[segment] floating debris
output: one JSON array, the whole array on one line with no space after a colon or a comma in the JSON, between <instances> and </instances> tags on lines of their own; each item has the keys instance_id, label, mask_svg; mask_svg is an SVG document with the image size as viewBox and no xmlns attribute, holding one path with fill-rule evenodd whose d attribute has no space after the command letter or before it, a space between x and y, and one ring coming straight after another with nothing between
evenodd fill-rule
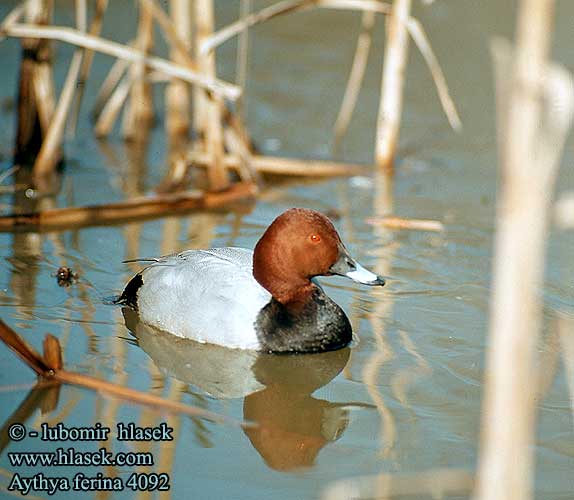
<instances>
[{"instance_id":1,"label":"floating debris","mask_svg":"<svg viewBox=\"0 0 574 500\"><path fill-rule=\"evenodd\" d=\"M58 286L63 287L69 287L79 278L78 274L74 272L71 268L62 266L52 275L57 278Z\"/></svg>"}]
</instances>

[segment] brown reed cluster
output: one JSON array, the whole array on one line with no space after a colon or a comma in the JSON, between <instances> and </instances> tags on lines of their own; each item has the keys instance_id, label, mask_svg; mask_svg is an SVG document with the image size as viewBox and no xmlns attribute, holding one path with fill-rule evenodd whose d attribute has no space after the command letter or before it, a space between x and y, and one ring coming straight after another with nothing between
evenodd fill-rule
<instances>
[{"instance_id":1,"label":"brown reed cluster","mask_svg":"<svg viewBox=\"0 0 574 500\"><path fill-rule=\"evenodd\" d=\"M248 74L249 47L248 34L250 28L276 17L313 9L363 10L363 30L360 34L348 84L334 131L337 141L345 134L360 89L370 48L371 32L377 15L387 16L388 24L380 109L374 157L378 168L392 175L400 122L404 70L408 57L408 40L412 37L425 59L437 86L440 101L453 128L460 129L460 121L436 58L421 24L410 15L411 1L400 0L391 4L376 0L283 0L251 13L251 1L242 0L239 19L215 32L214 0L170 0L168 12L155 0L136 0L138 27L133 40L125 45L101 36L109 0L76 0L75 5L75 26L59 26L52 23L55 6L52 0L26 0L13 9L0 25L0 38L8 36L22 39L23 54L20 74L15 164L32 165L31 187L46 194L58 189L55 172L64 158L63 145L65 129L73 135L95 52L111 55L115 60L100 87L93 112L95 135L103 139L110 135L121 116L121 134L125 140L136 140L153 122L152 85L165 82L165 125L170 154L165 178L157 190L156 200L130 200L111 207L76 207L77 219L58 209L49 214L35 214L28 220L4 216L0 226L6 230L24 226L41 227L48 218L61 226L111 222L134 217L133 204L154 204L155 215L210 206L210 200L180 204L169 198L176 191L186 190L189 167L202 167L206 174L205 192L228 192L225 203L255 196L261 184L261 174L300 176L354 175L365 170L361 166L325 161L310 161L258 155L242 119L243 93ZM216 75L216 48L236 35L238 42L236 83L223 81ZM61 93L56 97L52 78L53 44L56 40L76 46ZM156 55L154 39L155 25L170 48L167 58ZM147 208L145 216L153 216L153 209ZM190 197L198 200L196 191Z\"/></svg>"}]
</instances>

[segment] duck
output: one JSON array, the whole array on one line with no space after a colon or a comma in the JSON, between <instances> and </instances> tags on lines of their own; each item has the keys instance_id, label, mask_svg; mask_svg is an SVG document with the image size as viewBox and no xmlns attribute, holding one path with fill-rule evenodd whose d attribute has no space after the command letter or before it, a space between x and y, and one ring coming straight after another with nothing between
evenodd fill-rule
<instances>
[{"instance_id":1,"label":"duck","mask_svg":"<svg viewBox=\"0 0 574 500\"><path fill-rule=\"evenodd\" d=\"M343 309L328 296L316 280L318 276L342 276L368 286L385 286L385 279L366 269L351 257L332 222L321 212L304 208L291 208L279 215L264 232L253 250L235 247L186 250L180 253L149 259L136 259L148 264L130 280L116 302L137 312L140 321L172 335L226 347L279 354L288 353L317 353L337 350L348 346L353 338L352 327Z\"/></svg>"}]
</instances>

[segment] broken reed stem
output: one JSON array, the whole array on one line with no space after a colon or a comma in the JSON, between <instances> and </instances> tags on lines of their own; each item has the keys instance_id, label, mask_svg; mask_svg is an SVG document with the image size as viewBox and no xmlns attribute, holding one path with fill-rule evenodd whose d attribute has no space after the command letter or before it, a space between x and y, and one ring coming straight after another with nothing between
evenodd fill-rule
<instances>
[{"instance_id":1,"label":"broken reed stem","mask_svg":"<svg viewBox=\"0 0 574 500\"><path fill-rule=\"evenodd\" d=\"M257 192L257 187L250 183L235 183L228 190L212 193L203 193L198 191L161 195L156 195L152 197L138 197L115 203L78 207L57 208L26 214L17 214L0 216L0 232L20 230L49 230L119 223L197 210L213 209L253 198Z\"/></svg>"},{"instance_id":2,"label":"broken reed stem","mask_svg":"<svg viewBox=\"0 0 574 500\"><path fill-rule=\"evenodd\" d=\"M497 211L497 232L495 240L491 312L483 410L481 454L479 460L476 498L480 500L500 500L510 498L532 499L533 468L534 464L533 449L536 414L534 391L537 385L535 365L536 349L541 323L540 291L542 287L548 218L553 186L564 141L571 122L574 103L574 83L566 72L548 64L546 60L550 50L553 0L521 0L519 10L516 50L499 39L493 45L497 93L500 162L502 182ZM552 109L551 103L556 97L563 100L561 109Z\"/></svg>"},{"instance_id":3,"label":"broken reed stem","mask_svg":"<svg viewBox=\"0 0 574 500\"><path fill-rule=\"evenodd\" d=\"M31 37L25 37L22 41L22 59L20 68L17 115L17 127L15 145L14 162L18 164L31 165L35 160L52 117L53 107L53 86L50 62L52 56L50 44L46 41ZM45 0L35 0L26 2L25 7L26 22L41 24L47 24L51 17L51 8ZM0 37L8 30L12 29L15 24L15 15L3 23L0 32Z\"/></svg>"},{"instance_id":4,"label":"broken reed stem","mask_svg":"<svg viewBox=\"0 0 574 500\"><path fill-rule=\"evenodd\" d=\"M258 173L272 175L300 176L305 177L322 177L343 176L366 175L371 171L368 166L356 164L349 164L325 161L309 160L301 160L269 156L251 155L251 165ZM206 153L195 152L191 152L185 157L191 166L194 166L206 168L209 164L210 158ZM225 168L239 171L241 167L241 160L237 156L229 155L224 156L224 164Z\"/></svg>"},{"instance_id":5,"label":"broken reed stem","mask_svg":"<svg viewBox=\"0 0 574 500\"><path fill-rule=\"evenodd\" d=\"M140 62L152 69L171 77L179 78L206 89L216 94L234 101L240 95L240 89L235 85L201 74L186 67L181 66L159 57L147 56L137 49L108 40L88 34L82 33L72 28L55 26L49 27L42 27L34 25L16 23L0 30L0 35L22 38L39 38L49 40L57 40L93 50L134 63Z\"/></svg>"},{"instance_id":6,"label":"broken reed stem","mask_svg":"<svg viewBox=\"0 0 574 500\"><path fill-rule=\"evenodd\" d=\"M375 161L377 167L388 174L393 173L393 166L398 140L402 109L405 72L407 63L409 38L407 25L411 7L411 0L394 0L392 10L387 22L386 43L384 57L384 65L382 79L382 85L377 123L375 153Z\"/></svg>"},{"instance_id":7,"label":"broken reed stem","mask_svg":"<svg viewBox=\"0 0 574 500\"><path fill-rule=\"evenodd\" d=\"M224 153L223 124L222 116L223 110L223 102L218 96L205 94L201 110L195 110L203 113L197 117L200 128L196 130L203 139L204 149L211 157L207 172L210 189L214 191L225 189L229 184L229 179L223 163ZM196 45L200 47L204 40L213 33L214 23L214 15L213 0L195 0L195 7ZM198 54L198 63L201 73L215 79L216 72L215 53Z\"/></svg>"},{"instance_id":8,"label":"broken reed stem","mask_svg":"<svg viewBox=\"0 0 574 500\"><path fill-rule=\"evenodd\" d=\"M412 230L434 232L443 232L445 228L442 222L435 220L405 218L396 216L384 216L386 217L374 218L370 218L366 220L367 224L384 227L388 229L405 230Z\"/></svg>"},{"instance_id":9,"label":"broken reed stem","mask_svg":"<svg viewBox=\"0 0 574 500\"><path fill-rule=\"evenodd\" d=\"M375 22L375 13L371 11L365 11L362 16L361 23L361 32L358 37L356 49L351 70L339 112L334 127L335 143L339 143L346 132L351 119L362 84L367 64L372 38L372 32Z\"/></svg>"},{"instance_id":10,"label":"broken reed stem","mask_svg":"<svg viewBox=\"0 0 574 500\"><path fill-rule=\"evenodd\" d=\"M166 102L166 126L168 137L172 138L172 142L178 142L177 137L186 137L189 131L190 123L190 110L191 102L190 89L188 84L182 80L172 79L167 86L165 98ZM193 40L192 37L192 27L191 23L192 15L192 4L187 0L170 0L170 13L177 40L181 42L185 51L184 53L191 54ZM185 65L192 56L185 57L177 47L172 46L170 54L173 61L179 64Z\"/></svg>"},{"instance_id":11,"label":"broken reed stem","mask_svg":"<svg viewBox=\"0 0 574 500\"><path fill-rule=\"evenodd\" d=\"M0 339L12 350L33 370L46 381L52 381L64 384L79 386L92 390L104 396L110 396L143 405L149 406L158 410L184 414L205 419L218 423L248 428L256 425L243 422L196 407L173 401L164 399L158 396L115 384L107 381L79 373L68 371L62 368L62 360L61 347L57 338L48 334L44 341L44 348L48 356L44 358L23 341L18 334L0 319Z\"/></svg>"}]
</instances>

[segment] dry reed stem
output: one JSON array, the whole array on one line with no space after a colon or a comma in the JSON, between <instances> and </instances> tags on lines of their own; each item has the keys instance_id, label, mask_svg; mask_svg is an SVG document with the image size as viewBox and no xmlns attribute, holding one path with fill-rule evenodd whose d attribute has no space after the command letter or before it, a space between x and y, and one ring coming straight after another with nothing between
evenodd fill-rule
<instances>
[{"instance_id":1,"label":"dry reed stem","mask_svg":"<svg viewBox=\"0 0 574 500\"><path fill-rule=\"evenodd\" d=\"M225 189L229 184L229 179L224 164L223 115L223 101L216 95L206 95L202 110L203 115L198 117L201 127L198 131L204 139L204 149L210 156L207 172L210 189L214 191ZM195 20L197 45L201 45L205 39L213 33L214 23L214 13L213 0L195 0ZM198 54L198 63L201 73L210 77L214 78L216 74L215 52Z\"/></svg>"},{"instance_id":2,"label":"dry reed stem","mask_svg":"<svg viewBox=\"0 0 574 500\"><path fill-rule=\"evenodd\" d=\"M443 232L445 228L442 222L436 220L414 219L406 218L395 216L386 216L381 218L367 218L366 223L373 225L379 225L388 229L409 230L436 232Z\"/></svg>"},{"instance_id":3,"label":"dry reed stem","mask_svg":"<svg viewBox=\"0 0 574 500\"><path fill-rule=\"evenodd\" d=\"M153 100L151 84L146 79L146 75L148 70L145 64L141 61L130 66L129 73L133 81L130 91L130 98L127 105L124 109L123 132L124 139L129 140L134 140L138 134L142 127L149 128L153 119ZM153 16L151 10L145 3L141 3L138 10L139 14L138 31L135 47L148 57L152 49L154 40L153 33Z\"/></svg>"},{"instance_id":4,"label":"dry reed stem","mask_svg":"<svg viewBox=\"0 0 574 500\"><path fill-rule=\"evenodd\" d=\"M181 154L174 153L168 165L168 171L166 175L155 189L155 192L161 194L174 192L184 190L189 184L187 179L188 167L187 163Z\"/></svg>"},{"instance_id":5,"label":"dry reed stem","mask_svg":"<svg viewBox=\"0 0 574 500\"><path fill-rule=\"evenodd\" d=\"M76 26L79 31L85 32L87 29L87 0L75 0L75 8L76 22Z\"/></svg>"},{"instance_id":6,"label":"dry reed stem","mask_svg":"<svg viewBox=\"0 0 574 500\"><path fill-rule=\"evenodd\" d=\"M116 59L109 71L96 96L94 106L92 112L92 117L96 122L99 118L100 114L106 105L115 88L123 78L126 71L130 65L128 61L121 59Z\"/></svg>"},{"instance_id":7,"label":"dry reed stem","mask_svg":"<svg viewBox=\"0 0 574 500\"><path fill-rule=\"evenodd\" d=\"M77 79L79 72L82 59L82 51L77 50L74 54L72 58L64 86L51 123L33 167L34 177L34 182L38 188L43 189L45 186L45 179L53 173L62 156L61 150L63 137L66 121L75 92Z\"/></svg>"},{"instance_id":8,"label":"dry reed stem","mask_svg":"<svg viewBox=\"0 0 574 500\"><path fill-rule=\"evenodd\" d=\"M347 10L359 10L375 12L387 15L390 11L390 6L377 0L283 0L230 24L213 34L207 39L203 43L200 48L200 53L208 53L231 38L240 34L249 28L282 15L294 13L315 8L325 8Z\"/></svg>"},{"instance_id":9,"label":"dry reed stem","mask_svg":"<svg viewBox=\"0 0 574 500\"><path fill-rule=\"evenodd\" d=\"M408 21L407 26L410 34L422 55L430 71L436 87L441 105L451 127L456 131L462 130L462 124L455 104L450 94L446 80L428 39L419 21L411 17Z\"/></svg>"},{"instance_id":10,"label":"dry reed stem","mask_svg":"<svg viewBox=\"0 0 574 500\"><path fill-rule=\"evenodd\" d=\"M52 65L45 62L40 62L35 65L33 73L33 80L34 98L37 105L37 111L43 136L47 134L53 119L56 106L56 99L52 76Z\"/></svg>"},{"instance_id":11,"label":"dry reed stem","mask_svg":"<svg viewBox=\"0 0 574 500\"><path fill-rule=\"evenodd\" d=\"M253 155L251 158L251 165L258 172L263 174L295 176L310 177L323 177L364 175L369 172L368 167L363 165L311 160L302 160L268 156ZM209 164L210 158L206 153L196 152L190 152L186 158L193 166L205 167ZM226 168L237 170L241 169L241 160L235 156L227 155L224 158L224 164Z\"/></svg>"},{"instance_id":12,"label":"dry reed stem","mask_svg":"<svg viewBox=\"0 0 574 500\"><path fill-rule=\"evenodd\" d=\"M50 353L50 358L55 364L51 365L39 354L22 340L18 334L0 319L0 339L23 360L26 364L46 381L53 381L65 384L78 386L90 389L104 396L110 396L152 407L160 411L166 411L198 417L219 423L243 427L250 427L254 425L243 422L199 408L168 400L127 387L122 386L97 378L63 369L58 367L61 362L61 349L58 339L50 335L46 337L44 345Z\"/></svg>"},{"instance_id":13,"label":"dry reed stem","mask_svg":"<svg viewBox=\"0 0 574 500\"><path fill-rule=\"evenodd\" d=\"M213 193L204 193L196 191L165 195L158 195L151 197L138 197L119 202L102 205L95 205L80 207L57 208L34 213L0 216L0 232L19 230L50 230L97 225L114 224L135 220L150 218L194 210L203 210L224 207L232 203L253 198L257 192L257 188L254 184L236 183L227 190Z\"/></svg>"},{"instance_id":14,"label":"dry reed stem","mask_svg":"<svg viewBox=\"0 0 574 500\"><path fill-rule=\"evenodd\" d=\"M408 44L409 40L407 24L411 7L411 0L394 0L392 12L387 21L387 30L381 93L377 123L375 153L375 161L379 169L387 173L392 173L398 139L403 100L404 80L408 55Z\"/></svg>"},{"instance_id":15,"label":"dry reed stem","mask_svg":"<svg viewBox=\"0 0 574 500\"><path fill-rule=\"evenodd\" d=\"M436 499L467 494L472 491L473 485L472 474L465 470L449 469L432 469L426 471L409 474L384 474L369 476L362 476L338 480L329 484L322 492L321 500L360 500L405 497L413 497L422 498L431 497ZM379 491L385 491L384 497L379 495Z\"/></svg>"},{"instance_id":16,"label":"dry reed stem","mask_svg":"<svg viewBox=\"0 0 574 500\"><path fill-rule=\"evenodd\" d=\"M191 41L185 40L191 33L184 33L183 38L176 28L176 24L173 18L177 14L179 17L179 12L172 12L172 18L169 17L161 7L157 4L156 0L139 0L139 3L147 8L158 23L162 30L163 35L170 46L170 49L182 60L182 64L186 65L195 71L198 71L197 64L190 54L191 48ZM172 0L170 1L181 3L181 0ZM183 7L179 5L179 10Z\"/></svg>"},{"instance_id":17,"label":"dry reed stem","mask_svg":"<svg viewBox=\"0 0 574 500\"><path fill-rule=\"evenodd\" d=\"M339 143L347 130L352 116L363 80L367 64L372 39L371 35L375 22L375 13L371 11L365 11L362 16L361 25L361 32L359 35L351 70L339 112L334 127L335 143Z\"/></svg>"},{"instance_id":18,"label":"dry reed stem","mask_svg":"<svg viewBox=\"0 0 574 500\"><path fill-rule=\"evenodd\" d=\"M10 12L4 19L0 25L0 33L1 33L5 30L10 28L14 24L20 21L25 12L26 7L26 3L22 1L22 3L13 8ZM0 35L0 42L2 42L6 37L2 35Z\"/></svg>"},{"instance_id":19,"label":"dry reed stem","mask_svg":"<svg viewBox=\"0 0 574 500\"><path fill-rule=\"evenodd\" d=\"M452 128L456 131L460 131L462 127L458 112L450 94L447 83L437 58L433 51L427 36L419 21L412 17L408 17L407 21L407 26L409 33L423 57L428 67L436 87L440 102L444 112ZM327 8L350 9L361 9L365 12L376 12L384 14L390 14L390 6L369 0L322 0L317 6Z\"/></svg>"},{"instance_id":20,"label":"dry reed stem","mask_svg":"<svg viewBox=\"0 0 574 500\"><path fill-rule=\"evenodd\" d=\"M172 80L168 85L166 89L166 125L168 136L183 137L187 136L190 126L190 112L191 98L189 85L180 80ZM192 8L191 3L186 0L170 0L170 11L178 41L181 41L185 50L184 54L190 54L193 42L191 28ZM181 64L185 64L188 58L180 54L182 51L172 46L171 51L171 57L174 62Z\"/></svg>"},{"instance_id":21,"label":"dry reed stem","mask_svg":"<svg viewBox=\"0 0 574 500\"><path fill-rule=\"evenodd\" d=\"M226 26L220 30L214 33L204 41L199 48L199 52L203 54L208 53L231 38L238 35L248 28L267 21L279 16L311 9L317 7L356 10L367 10L387 15L390 11L390 6L375 0L284 0L272 5L264 8L259 11Z\"/></svg>"},{"instance_id":22,"label":"dry reed stem","mask_svg":"<svg viewBox=\"0 0 574 500\"><path fill-rule=\"evenodd\" d=\"M558 161L571 120L574 103L574 86L571 76L546 62L550 47L553 0L522 0L518 20L516 53L500 39L493 43L497 89L498 118L502 181L500 198L497 211L497 234L495 240L492 296L482 426L482 442L478 473L477 500L492 500L512 498L528 499L532 497L533 467L534 463L533 448L536 414L533 395L536 385L535 355L541 320L540 292L542 288L548 213ZM553 95L559 95L563 104L562 109L552 109Z\"/></svg>"},{"instance_id":23,"label":"dry reed stem","mask_svg":"<svg viewBox=\"0 0 574 500\"><path fill-rule=\"evenodd\" d=\"M257 170L253 167L252 156L253 146L248 133L240 117L242 104L238 100L238 111L234 113L230 110L226 108L224 114L224 123L223 134L224 144L228 151L228 155L237 158L239 162L237 169L242 180L260 183L262 179ZM226 161L224 156L223 160L225 168Z\"/></svg>"},{"instance_id":24,"label":"dry reed stem","mask_svg":"<svg viewBox=\"0 0 574 500\"><path fill-rule=\"evenodd\" d=\"M230 127L224 127L224 143L227 149L238 161L238 171L240 179L247 182L260 180L256 170L252 169L252 156L249 150L241 140L240 136ZM223 159L225 169L225 156Z\"/></svg>"},{"instance_id":25,"label":"dry reed stem","mask_svg":"<svg viewBox=\"0 0 574 500\"><path fill-rule=\"evenodd\" d=\"M75 135L76 128L85 89L89 76L95 51L86 49L84 55L78 79L77 88L73 105L73 109L70 115L68 126L68 132L71 136ZM103 25L103 18L108 5L108 0L96 0L95 14L90 27L89 33L94 36L99 36Z\"/></svg>"},{"instance_id":26,"label":"dry reed stem","mask_svg":"<svg viewBox=\"0 0 574 500\"><path fill-rule=\"evenodd\" d=\"M226 41L242 32L248 28L283 14L299 11L305 8L312 7L319 0L284 0L263 9L235 22L216 32L211 34L201 41L198 46L198 55L203 55L207 54Z\"/></svg>"},{"instance_id":27,"label":"dry reed stem","mask_svg":"<svg viewBox=\"0 0 574 500\"><path fill-rule=\"evenodd\" d=\"M94 132L97 138L104 138L108 136L112 130L117 119L128 97L133 84L134 75L128 72L109 97L103 108L100 111L94 127Z\"/></svg>"},{"instance_id":28,"label":"dry reed stem","mask_svg":"<svg viewBox=\"0 0 574 500\"><path fill-rule=\"evenodd\" d=\"M32 164L35 160L50 122L54 106L53 91L53 86L50 61L52 57L51 45L47 42L36 38L24 38L22 42L22 59L20 67L17 116L18 118L14 159L17 163ZM30 0L24 4L26 22L41 24L45 24L50 21L52 12L51 4L43 0ZM2 29L11 29L16 23L4 23Z\"/></svg>"},{"instance_id":29,"label":"dry reed stem","mask_svg":"<svg viewBox=\"0 0 574 500\"><path fill-rule=\"evenodd\" d=\"M317 7L333 9L357 10L388 15L391 11L391 7L387 4L374 0L286 0L265 8L258 12L244 17L213 34L201 43L198 50L199 54L206 54L234 36L247 32L248 28L281 15L302 11ZM426 35L421 25L416 19L408 17L407 26L410 34L421 52L430 71L436 87L442 107L452 128L459 131L462 126L454 103L450 95L446 81ZM202 105L197 102L195 108L201 113ZM349 100L348 109L353 109ZM196 122L196 130L200 128ZM201 102L201 97L195 99Z\"/></svg>"},{"instance_id":30,"label":"dry reed stem","mask_svg":"<svg viewBox=\"0 0 574 500\"><path fill-rule=\"evenodd\" d=\"M55 370L63 369L62 353L59 341L57 338L50 334L47 334L44 339L43 345L44 353L44 358L48 366Z\"/></svg>"},{"instance_id":31,"label":"dry reed stem","mask_svg":"<svg viewBox=\"0 0 574 500\"><path fill-rule=\"evenodd\" d=\"M224 124L233 130L235 134L237 134L243 144L248 150L251 154L255 152L255 148L253 144L249 134L241 118L238 113L234 113L230 111L227 107L224 111Z\"/></svg>"},{"instance_id":32,"label":"dry reed stem","mask_svg":"<svg viewBox=\"0 0 574 500\"><path fill-rule=\"evenodd\" d=\"M0 35L21 38L36 38L56 40L93 50L134 63L142 63L157 71L172 77L184 80L208 90L223 97L234 100L240 95L240 90L237 86L218 79L206 76L162 58L153 56L147 56L140 51L122 44L84 33L72 28L59 26L43 27L33 25L16 23L9 27L0 29Z\"/></svg>"},{"instance_id":33,"label":"dry reed stem","mask_svg":"<svg viewBox=\"0 0 574 500\"><path fill-rule=\"evenodd\" d=\"M0 320L0 338L6 345L9 348L40 376L50 372L51 368L46 362L43 357L39 354L26 343L22 339L17 333Z\"/></svg>"}]
</instances>

